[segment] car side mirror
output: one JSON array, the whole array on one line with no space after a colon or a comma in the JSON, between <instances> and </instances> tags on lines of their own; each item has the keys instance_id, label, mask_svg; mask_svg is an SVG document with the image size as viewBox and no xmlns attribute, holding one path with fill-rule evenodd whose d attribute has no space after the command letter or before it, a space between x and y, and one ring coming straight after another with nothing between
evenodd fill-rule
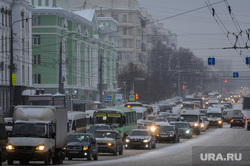
<instances>
[{"instance_id":1,"label":"car side mirror","mask_svg":"<svg viewBox=\"0 0 250 166\"><path fill-rule=\"evenodd\" d=\"M56 135L55 132L54 134L53 132L51 136L54 140Z\"/></svg>"},{"instance_id":2,"label":"car side mirror","mask_svg":"<svg viewBox=\"0 0 250 166\"><path fill-rule=\"evenodd\" d=\"M116 140L117 139L121 139L122 138L117 136Z\"/></svg>"},{"instance_id":3,"label":"car side mirror","mask_svg":"<svg viewBox=\"0 0 250 166\"><path fill-rule=\"evenodd\" d=\"M202 123L202 120L200 118L199 123Z\"/></svg>"}]
</instances>

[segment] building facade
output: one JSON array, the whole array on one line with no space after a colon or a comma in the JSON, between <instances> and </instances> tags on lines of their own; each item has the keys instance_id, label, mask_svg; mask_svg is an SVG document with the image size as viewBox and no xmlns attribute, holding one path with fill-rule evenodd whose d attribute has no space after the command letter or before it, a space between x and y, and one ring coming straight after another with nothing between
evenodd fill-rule
<instances>
[{"instance_id":1,"label":"building facade","mask_svg":"<svg viewBox=\"0 0 250 166\"><path fill-rule=\"evenodd\" d=\"M0 107L2 107L4 113L7 117L11 114L10 107L17 105L21 103L21 95L23 90L32 86L32 68L31 37L32 30L31 25L32 12L33 8L27 1L23 0L0 0L0 9L1 7L0 16L0 71ZM10 99L10 88L13 92L11 101ZM11 78L10 75L12 76L12 84L10 81ZM14 40L11 43L11 37ZM9 65L13 63L13 66ZM12 73L10 70L11 67ZM11 83L13 86L12 88Z\"/></svg>"},{"instance_id":2,"label":"building facade","mask_svg":"<svg viewBox=\"0 0 250 166\"><path fill-rule=\"evenodd\" d=\"M147 72L147 61L146 38L147 36L145 30L146 22L146 18L142 16L139 10L137 0L115 0L117 1L109 0L69 0L69 9L79 9L83 8L96 9L97 15L99 17L111 17L115 19L118 23L118 32L121 37L119 41L118 50L119 58L118 63L119 61L119 73L128 71L128 63L132 62L140 69Z\"/></svg>"},{"instance_id":3,"label":"building facade","mask_svg":"<svg viewBox=\"0 0 250 166\"><path fill-rule=\"evenodd\" d=\"M116 91L117 68L117 38L116 34L117 26L117 22L111 18L104 19L99 22L94 9L73 11L73 12L61 7L55 7L66 5L68 1L66 0L59 0L60 4L46 3L37 3L36 1L32 1L33 6L34 5L38 4L33 12L33 41L32 45L33 53L33 86L40 89L45 89L46 92L54 94L60 91L59 86L59 77L61 72L62 79L63 93L68 96L68 109L81 110L91 109L91 103L96 100L100 100L104 101L104 97L110 94L114 95ZM98 88L100 83L102 86L102 93Z\"/></svg>"}]
</instances>

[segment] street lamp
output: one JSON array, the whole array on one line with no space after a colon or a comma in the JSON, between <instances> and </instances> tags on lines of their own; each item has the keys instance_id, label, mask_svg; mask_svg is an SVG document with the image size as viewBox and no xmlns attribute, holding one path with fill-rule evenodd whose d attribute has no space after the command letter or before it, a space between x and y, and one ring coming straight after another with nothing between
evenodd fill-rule
<instances>
[{"instance_id":1,"label":"street lamp","mask_svg":"<svg viewBox=\"0 0 250 166\"><path fill-rule=\"evenodd\" d=\"M10 36L10 67L9 65L10 71L10 81L9 79L10 83L9 81L10 95L10 113L12 116L12 111L14 103L14 94L13 79L12 81L13 77L14 64L13 61L13 27L15 23L20 22L25 20L27 23L29 19L34 19L32 18L25 18L27 19L23 19L15 21L10 25L10 31L11 29Z\"/></svg>"}]
</instances>

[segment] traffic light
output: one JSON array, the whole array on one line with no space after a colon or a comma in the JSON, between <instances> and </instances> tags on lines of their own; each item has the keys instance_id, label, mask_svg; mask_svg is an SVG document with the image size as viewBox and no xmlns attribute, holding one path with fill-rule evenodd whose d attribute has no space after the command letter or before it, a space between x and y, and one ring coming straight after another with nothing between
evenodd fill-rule
<instances>
[{"instance_id":1,"label":"traffic light","mask_svg":"<svg viewBox=\"0 0 250 166\"><path fill-rule=\"evenodd\" d=\"M183 86L183 90L187 89L186 88L184 84Z\"/></svg>"},{"instance_id":2,"label":"traffic light","mask_svg":"<svg viewBox=\"0 0 250 166\"><path fill-rule=\"evenodd\" d=\"M227 83L229 81L226 80L223 82Z\"/></svg>"},{"instance_id":3,"label":"traffic light","mask_svg":"<svg viewBox=\"0 0 250 166\"><path fill-rule=\"evenodd\" d=\"M139 98L138 94L135 94L137 95L135 96L137 101Z\"/></svg>"}]
</instances>

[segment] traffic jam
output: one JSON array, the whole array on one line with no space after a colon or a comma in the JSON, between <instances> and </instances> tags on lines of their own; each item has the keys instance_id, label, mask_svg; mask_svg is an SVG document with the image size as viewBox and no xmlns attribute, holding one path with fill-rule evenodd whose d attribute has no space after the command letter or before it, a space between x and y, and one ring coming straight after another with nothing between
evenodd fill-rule
<instances>
[{"instance_id":1,"label":"traffic jam","mask_svg":"<svg viewBox=\"0 0 250 166\"><path fill-rule=\"evenodd\" d=\"M220 130L224 125L228 125L232 128L244 128L250 131L250 121L242 112L241 108L234 107L243 102L243 107L248 107L250 97L243 97L239 94L237 99L233 99L229 96L223 97L216 92L211 92L206 95L199 94L189 95L184 98L178 97L158 102L154 104L143 104L138 101L127 102L125 105L118 107L108 107L84 112L76 111L66 111L67 117L67 131L63 133L62 127L56 134L51 131L46 131L47 127L52 130L54 124L47 121L62 117L55 114L55 118L45 119L46 123L41 121L36 122L25 122L24 119L31 117L30 112L26 107L20 107L16 108L12 119L5 117L5 123L6 135L8 136L6 149L2 151L2 155L3 165L7 164L10 165L19 163L23 165L32 164L41 164L41 160L45 165L52 164L60 164L62 163L70 165L93 160L111 160L116 159L110 156L128 156L143 153L152 150L156 150L195 138L205 134L211 130ZM18 143L22 140L22 144L28 139L34 142L38 139L54 139L58 142L62 142L64 138L56 138L55 134L65 135L66 145L55 144L60 149L60 156L57 158L53 152L44 159L43 155L39 155L45 148L45 143L36 147L36 149L16 148ZM44 109L38 109L37 119L50 115L56 110L47 109L44 113ZM29 152L34 151L33 159L23 155ZM57 122L57 125L62 125Z\"/></svg>"}]
</instances>

